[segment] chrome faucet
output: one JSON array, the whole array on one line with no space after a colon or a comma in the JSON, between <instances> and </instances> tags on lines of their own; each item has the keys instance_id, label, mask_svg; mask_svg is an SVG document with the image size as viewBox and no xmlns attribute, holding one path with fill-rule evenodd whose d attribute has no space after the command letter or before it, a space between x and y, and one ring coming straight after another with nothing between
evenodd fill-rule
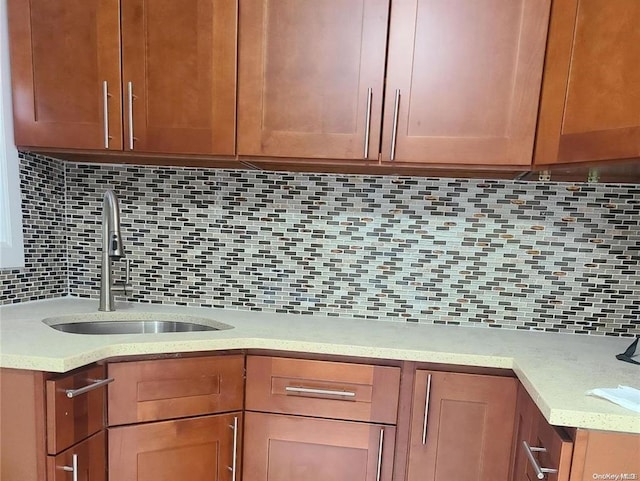
<instances>
[{"instance_id":1,"label":"chrome faucet","mask_svg":"<svg viewBox=\"0 0 640 481\"><path fill-rule=\"evenodd\" d=\"M99 311L111 311L115 310L113 292L122 292L126 293L127 289L131 287L130 282L130 259L126 259L126 277L124 282L119 283L113 282L112 263L113 260L118 260L125 257L120 228L120 215L118 199L112 190L107 190L104 195L102 217L102 261L101 270Z\"/></svg>"}]
</instances>

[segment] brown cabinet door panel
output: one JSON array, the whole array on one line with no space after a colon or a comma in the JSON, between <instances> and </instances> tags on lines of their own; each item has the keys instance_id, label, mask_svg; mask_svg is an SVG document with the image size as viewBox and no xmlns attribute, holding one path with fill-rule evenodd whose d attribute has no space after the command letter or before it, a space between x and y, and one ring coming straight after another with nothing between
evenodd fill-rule
<instances>
[{"instance_id":1,"label":"brown cabinet door panel","mask_svg":"<svg viewBox=\"0 0 640 481\"><path fill-rule=\"evenodd\" d=\"M508 479L515 410L517 381L513 378L453 373L420 371L416 375L412 408L408 471L407 481L433 481L458 480L491 481Z\"/></svg>"},{"instance_id":2,"label":"brown cabinet door panel","mask_svg":"<svg viewBox=\"0 0 640 481\"><path fill-rule=\"evenodd\" d=\"M262 356L247 356L247 377L246 410L303 415L339 419L396 424L400 374L400 368L360 364L283 358Z\"/></svg>"},{"instance_id":3,"label":"brown cabinet door panel","mask_svg":"<svg viewBox=\"0 0 640 481\"><path fill-rule=\"evenodd\" d=\"M118 0L61 0L53 2L46 0L9 0L8 5L13 97L15 141L20 146L91 149L106 149L108 135L108 149L122 149L120 58L120 21ZM108 96L104 96L105 82Z\"/></svg>"},{"instance_id":4,"label":"brown cabinet door panel","mask_svg":"<svg viewBox=\"0 0 640 481\"><path fill-rule=\"evenodd\" d=\"M105 379L105 366L94 366L59 378L46 381L47 417L47 449L49 454L57 454L83 439L101 430L105 425L105 392L106 388L101 387L70 398L66 396L66 391L78 389L90 385L98 380Z\"/></svg>"},{"instance_id":5,"label":"brown cabinet door panel","mask_svg":"<svg viewBox=\"0 0 640 481\"><path fill-rule=\"evenodd\" d=\"M127 0L122 3L123 83L125 114L125 150L135 150L144 152L210 154L234 155L235 149L235 106L236 76L237 0Z\"/></svg>"},{"instance_id":6,"label":"brown cabinet door panel","mask_svg":"<svg viewBox=\"0 0 640 481\"><path fill-rule=\"evenodd\" d=\"M538 478L530 478L530 471L529 461L523 446L523 442L527 442L530 446L534 446L534 437L535 425L539 415L537 408L523 387L519 386L518 390L516 408L516 414L514 428L514 440L512 450L511 473L509 479L512 481L533 481Z\"/></svg>"},{"instance_id":7,"label":"brown cabinet door panel","mask_svg":"<svg viewBox=\"0 0 640 481\"><path fill-rule=\"evenodd\" d=\"M378 153L389 0L248 0L243 2L240 14L238 120L238 154L249 156L273 156L319 158L377 159ZM370 120L367 155L365 151L367 119ZM370 117L366 116L370 90L371 88Z\"/></svg>"},{"instance_id":8,"label":"brown cabinet door panel","mask_svg":"<svg viewBox=\"0 0 640 481\"><path fill-rule=\"evenodd\" d=\"M105 481L107 477L106 452L106 439L105 430L100 432L61 453L56 456L47 456L48 481L67 481L73 479L79 481ZM77 474L74 475L73 469L77 469ZM74 455L77 461L74 464Z\"/></svg>"},{"instance_id":9,"label":"brown cabinet door panel","mask_svg":"<svg viewBox=\"0 0 640 481\"><path fill-rule=\"evenodd\" d=\"M536 407L535 412L536 416L535 436L534 434L531 446L535 448L537 447L545 449L542 451L538 451L534 450L534 455L540 468L545 468L557 471L555 472L547 473L545 479L549 481L568 481L570 473L573 446L573 442L563 430L550 425ZM530 479L535 480L535 472L530 466L529 473Z\"/></svg>"},{"instance_id":10,"label":"brown cabinet door panel","mask_svg":"<svg viewBox=\"0 0 640 481\"><path fill-rule=\"evenodd\" d=\"M113 363L108 366L109 377L114 379L108 390L108 426L183 417L239 410L243 408L244 355L230 355L175 359L169 359Z\"/></svg>"},{"instance_id":11,"label":"brown cabinet door panel","mask_svg":"<svg viewBox=\"0 0 640 481\"><path fill-rule=\"evenodd\" d=\"M435 163L531 165L537 110L550 5L550 0L398 0L393 2L391 15L382 155L382 160ZM397 133L394 141L394 123L397 91L398 92ZM392 158L392 143L396 149Z\"/></svg>"},{"instance_id":12,"label":"brown cabinet door panel","mask_svg":"<svg viewBox=\"0 0 640 481\"><path fill-rule=\"evenodd\" d=\"M636 0L613 0L605 2L594 0L556 0L553 7L544 77L535 161L537 165L580 161L640 157L640 46L640 3Z\"/></svg>"},{"instance_id":13,"label":"brown cabinet door panel","mask_svg":"<svg viewBox=\"0 0 640 481\"><path fill-rule=\"evenodd\" d=\"M290 481L294 480L315 481L376 481L378 472L380 472L380 481L391 481L395 433L395 428L388 426L292 416L257 413L246 413L245 438L248 442L245 446L243 481Z\"/></svg>"},{"instance_id":14,"label":"brown cabinet door panel","mask_svg":"<svg viewBox=\"0 0 640 481\"><path fill-rule=\"evenodd\" d=\"M636 434L578 429L575 437L570 481L588 481L594 479L594 474L617 474L622 479L631 480L640 477L640 435Z\"/></svg>"},{"instance_id":15,"label":"brown cabinet door panel","mask_svg":"<svg viewBox=\"0 0 640 481\"><path fill-rule=\"evenodd\" d=\"M178 480L201 481L228 481L241 479L240 472L241 460L239 455L241 451L242 413L227 414L112 428L109 429L109 481L171 481ZM233 427L237 426L236 437ZM235 479L233 471L235 459Z\"/></svg>"}]
</instances>

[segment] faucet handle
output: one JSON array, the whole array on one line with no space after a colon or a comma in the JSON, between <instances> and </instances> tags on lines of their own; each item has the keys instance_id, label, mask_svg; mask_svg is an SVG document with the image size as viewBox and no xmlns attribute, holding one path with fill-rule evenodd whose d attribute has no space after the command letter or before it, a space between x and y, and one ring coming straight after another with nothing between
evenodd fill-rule
<instances>
[{"instance_id":1,"label":"faucet handle","mask_svg":"<svg viewBox=\"0 0 640 481\"><path fill-rule=\"evenodd\" d=\"M131 282L131 259L129 258L125 258L125 287L128 283L129 286Z\"/></svg>"},{"instance_id":2,"label":"faucet handle","mask_svg":"<svg viewBox=\"0 0 640 481\"><path fill-rule=\"evenodd\" d=\"M124 281L115 282L112 289L117 292L122 292L127 297L130 293L130 289L132 288L131 279L131 258L125 258L125 277Z\"/></svg>"}]
</instances>

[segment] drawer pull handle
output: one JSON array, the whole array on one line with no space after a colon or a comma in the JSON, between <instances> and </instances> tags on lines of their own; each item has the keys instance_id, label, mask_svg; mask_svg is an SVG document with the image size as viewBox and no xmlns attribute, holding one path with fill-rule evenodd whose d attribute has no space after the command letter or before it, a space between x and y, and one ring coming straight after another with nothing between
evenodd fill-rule
<instances>
[{"instance_id":1,"label":"drawer pull handle","mask_svg":"<svg viewBox=\"0 0 640 481\"><path fill-rule=\"evenodd\" d=\"M236 481L237 463L237 458L238 436L238 418L236 415L234 418L233 424L228 426L233 430L233 446L232 465L227 468L231 471L231 480Z\"/></svg>"},{"instance_id":2,"label":"drawer pull handle","mask_svg":"<svg viewBox=\"0 0 640 481\"><path fill-rule=\"evenodd\" d=\"M427 430L428 416L430 399L431 385L432 375L428 373L427 382L425 402L424 412L423 425L422 440L422 444L425 445L427 437Z\"/></svg>"},{"instance_id":3,"label":"drawer pull handle","mask_svg":"<svg viewBox=\"0 0 640 481\"><path fill-rule=\"evenodd\" d=\"M133 121L134 123L133 112L133 102L136 97L133 92L133 82L128 82L127 86L128 92L128 110L129 132L129 150L134 150L134 139L135 141L134 132L134 126Z\"/></svg>"},{"instance_id":4,"label":"drawer pull handle","mask_svg":"<svg viewBox=\"0 0 640 481\"><path fill-rule=\"evenodd\" d=\"M369 154L370 131L371 123L371 116L372 102L373 92L372 88L368 88L367 95L366 117L365 120L365 129L364 152L364 159L367 159Z\"/></svg>"},{"instance_id":5,"label":"drawer pull handle","mask_svg":"<svg viewBox=\"0 0 640 481\"><path fill-rule=\"evenodd\" d=\"M559 472L555 469L540 467L538 463L534 457L533 452L547 452L547 449L543 447L532 447L525 441L523 441L523 445L526 454L530 463L536 474L536 477L541 480L545 478L545 474L549 473L551 474Z\"/></svg>"},{"instance_id":6,"label":"drawer pull handle","mask_svg":"<svg viewBox=\"0 0 640 481\"><path fill-rule=\"evenodd\" d=\"M380 430L379 443L378 458L377 465L376 477L376 481L380 481L381 477L382 457L383 451L384 429L385 428L381 428Z\"/></svg>"},{"instance_id":7,"label":"drawer pull handle","mask_svg":"<svg viewBox=\"0 0 640 481\"><path fill-rule=\"evenodd\" d=\"M73 481L78 481L78 455L73 453L72 458L72 466L63 466L62 469L67 472L72 472L73 474Z\"/></svg>"},{"instance_id":8,"label":"drawer pull handle","mask_svg":"<svg viewBox=\"0 0 640 481\"><path fill-rule=\"evenodd\" d=\"M67 398L73 398L80 395L85 393L99 388L114 381L114 378L108 378L106 379L93 380L92 384L90 384L81 388L75 389L68 389L65 391Z\"/></svg>"},{"instance_id":9,"label":"drawer pull handle","mask_svg":"<svg viewBox=\"0 0 640 481\"><path fill-rule=\"evenodd\" d=\"M286 386L285 389L286 392L290 392L304 394L324 395L329 396L354 397L356 396L356 392L350 391L328 390L322 389L309 388L290 386Z\"/></svg>"},{"instance_id":10,"label":"drawer pull handle","mask_svg":"<svg viewBox=\"0 0 640 481\"><path fill-rule=\"evenodd\" d=\"M394 108L392 128L391 141L390 159L391 161L395 160L396 144L397 138L398 122L400 99L401 93L400 89L396 89L395 96Z\"/></svg>"},{"instance_id":11,"label":"drawer pull handle","mask_svg":"<svg viewBox=\"0 0 640 481\"><path fill-rule=\"evenodd\" d=\"M109 141L111 138L109 134L109 121L108 98L112 96L108 92L108 83L105 79L103 82L103 112L104 134L104 148L109 150Z\"/></svg>"}]
</instances>

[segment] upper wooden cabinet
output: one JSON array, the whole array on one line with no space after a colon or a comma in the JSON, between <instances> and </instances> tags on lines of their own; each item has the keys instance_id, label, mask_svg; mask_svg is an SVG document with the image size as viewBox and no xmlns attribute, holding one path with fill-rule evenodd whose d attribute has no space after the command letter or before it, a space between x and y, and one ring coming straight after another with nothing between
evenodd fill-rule
<instances>
[{"instance_id":1,"label":"upper wooden cabinet","mask_svg":"<svg viewBox=\"0 0 640 481\"><path fill-rule=\"evenodd\" d=\"M187 154L233 154L235 150L235 104L237 4L235 0L155 0L149 3L142 0L63 0L52 2L44 0L9 0L9 8L16 144L20 146L83 149L134 150L144 152Z\"/></svg>"},{"instance_id":2,"label":"upper wooden cabinet","mask_svg":"<svg viewBox=\"0 0 640 481\"><path fill-rule=\"evenodd\" d=\"M52 2L45 0L8 0L8 6L14 117L15 142L19 146L90 149L122 148L120 49L120 20L118 0L63 0Z\"/></svg>"},{"instance_id":3,"label":"upper wooden cabinet","mask_svg":"<svg viewBox=\"0 0 640 481\"><path fill-rule=\"evenodd\" d=\"M395 0L391 1L385 95L381 100L387 43L387 1L290 1L248 0L241 11L238 120L238 153L242 155L356 159L377 159L382 138L381 160L398 162L527 165L531 163L540 84L551 0Z\"/></svg>"},{"instance_id":4,"label":"upper wooden cabinet","mask_svg":"<svg viewBox=\"0 0 640 481\"><path fill-rule=\"evenodd\" d=\"M235 154L235 117L237 10L236 0L124 0L122 4L122 59L124 102L126 113L124 117L126 149L163 153Z\"/></svg>"},{"instance_id":5,"label":"upper wooden cabinet","mask_svg":"<svg viewBox=\"0 0 640 481\"><path fill-rule=\"evenodd\" d=\"M541 101L541 106L534 163L538 165L584 161L640 157L640 53L640 3L636 0L554 0Z\"/></svg>"},{"instance_id":6,"label":"upper wooden cabinet","mask_svg":"<svg viewBox=\"0 0 640 481\"><path fill-rule=\"evenodd\" d=\"M545 45L551 0L392 0L382 152L382 160L434 163L525 165L531 164Z\"/></svg>"},{"instance_id":7,"label":"upper wooden cabinet","mask_svg":"<svg viewBox=\"0 0 640 481\"><path fill-rule=\"evenodd\" d=\"M238 151L239 155L348 159L378 159L387 29L389 0L276 0L245 0L240 11L238 119Z\"/></svg>"}]
</instances>

